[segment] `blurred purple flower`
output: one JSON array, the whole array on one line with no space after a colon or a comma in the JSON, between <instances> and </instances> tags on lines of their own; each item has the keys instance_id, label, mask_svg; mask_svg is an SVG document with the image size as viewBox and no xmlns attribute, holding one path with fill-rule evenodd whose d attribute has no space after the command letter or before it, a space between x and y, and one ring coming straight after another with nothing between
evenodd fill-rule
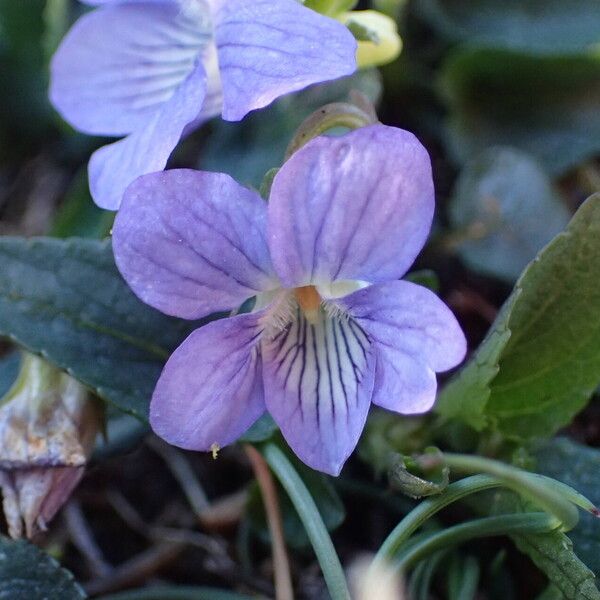
<instances>
[{"instance_id":1,"label":"blurred purple flower","mask_svg":"<svg viewBox=\"0 0 600 600\"><path fill-rule=\"evenodd\" d=\"M92 156L89 166L90 187L96 203L104 208L118 209L126 186L140 175L163 169L171 153L181 138L208 118L220 114L227 120L240 120L250 111L266 106L279 96L314 84L351 74L356 68L356 41L344 25L307 8L296 0L87 0L88 4L103 6L80 18L64 39L52 61L50 96L55 107L71 125L89 134L128 137L100 149Z\"/></svg>"},{"instance_id":2,"label":"blurred purple flower","mask_svg":"<svg viewBox=\"0 0 600 600\"><path fill-rule=\"evenodd\" d=\"M151 407L151 422L155 431L171 444L201 451L233 442L268 409L296 454L311 467L336 475L358 442L371 402L406 415L430 410L436 395L436 373L456 366L465 354L465 337L451 312L432 291L401 280L423 246L430 230L434 207L434 192L428 153L410 132L375 124L336 138L318 137L291 157L274 178L268 206L260 197L223 174L177 170L143 176L128 188L114 228L113 241L118 267L136 294L144 301L168 314L193 319L236 307L253 295L257 298L253 312L215 321L193 332L168 360L155 391Z\"/></svg>"}]
</instances>

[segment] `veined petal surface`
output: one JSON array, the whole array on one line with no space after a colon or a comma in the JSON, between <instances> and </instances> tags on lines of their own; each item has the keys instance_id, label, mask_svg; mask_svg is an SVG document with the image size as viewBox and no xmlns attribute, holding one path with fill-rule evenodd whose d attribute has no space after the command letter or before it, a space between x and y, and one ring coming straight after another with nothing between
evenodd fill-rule
<instances>
[{"instance_id":1,"label":"veined petal surface","mask_svg":"<svg viewBox=\"0 0 600 600\"><path fill-rule=\"evenodd\" d=\"M177 90L175 94L151 119L146 125L118 142L102 147L92 155L88 167L90 189L96 204L103 208L114 210L119 209L126 187L139 176L164 169L170 155L182 136L187 126L195 120L205 96L206 86L206 75L202 65L198 64L195 70Z\"/></svg>"},{"instance_id":2,"label":"veined petal surface","mask_svg":"<svg viewBox=\"0 0 600 600\"><path fill-rule=\"evenodd\" d=\"M240 120L250 111L266 106L279 96L298 90L315 83L332 80L353 73L356 68L356 40L343 24L308 9L296 0L216 0L215 4L215 37L218 51L223 90L223 118L227 120Z\"/></svg>"},{"instance_id":3,"label":"veined petal surface","mask_svg":"<svg viewBox=\"0 0 600 600\"><path fill-rule=\"evenodd\" d=\"M343 310L348 312L372 339L377 352L377 375L373 401L386 408L404 413L418 413L427 411L435 402L436 384L435 373L453 368L463 360L466 352L466 340L458 322L448 307L430 290L406 281L394 281L365 288L337 300L336 304Z\"/></svg>"},{"instance_id":4,"label":"veined petal surface","mask_svg":"<svg viewBox=\"0 0 600 600\"><path fill-rule=\"evenodd\" d=\"M216 445L221 447L236 441L265 411L260 364L260 354L257 347L262 331L260 323L261 313L252 313L214 321L194 331L170 357L157 384L150 407L150 421L155 432L169 443L185 449L208 451Z\"/></svg>"},{"instance_id":5,"label":"veined petal surface","mask_svg":"<svg viewBox=\"0 0 600 600\"><path fill-rule=\"evenodd\" d=\"M275 335L264 339L262 344L265 397L267 408L279 426L287 442L301 460L313 468L336 476L357 443L365 423L370 404L374 380L374 356L369 338L357 323L343 315L330 315L321 309L317 322L311 324L298 307L289 324Z\"/></svg>"},{"instance_id":6,"label":"veined petal surface","mask_svg":"<svg viewBox=\"0 0 600 600\"><path fill-rule=\"evenodd\" d=\"M311 141L288 160L274 178L269 205L269 244L275 268L285 286L326 285L339 280L361 280L373 283L397 279L406 272L423 246L430 230L434 207L434 191L429 157L426 150L411 133L392 127L373 125L356 130L341 137L320 137Z\"/></svg>"},{"instance_id":7,"label":"veined petal surface","mask_svg":"<svg viewBox=\"0 0 600 600\"><path fill-rule=\"evenodd\" d=\"M239 306L244 300L258 292L276 287L266 241L266 205L259 195L239 185L227 175L187 170L171 170L142 176L128 188L123 205L117 216L113 230L113 244L117 265L132 290L145 302L167 314L192 319Z\"/></svg>"},{"instance_id":8,"label":"veined petal surface","mask_svg":"<svg viewBox=\"0 0 600 600\"><path fill-rule=\"evenodd\" d=\"M54 105L64 118L79 130L92 134L121 136L130 133L149 123L155 115L176 93L177 88L188 78L202 59L203 52L212 39L212 23L208 6L195 12L183 11L177 2L146 2L110 3L81 17L65 37L52 60L50 97ZM196 106L196 116L200 111L201 103Z\"/></svg>"}]
</instances>

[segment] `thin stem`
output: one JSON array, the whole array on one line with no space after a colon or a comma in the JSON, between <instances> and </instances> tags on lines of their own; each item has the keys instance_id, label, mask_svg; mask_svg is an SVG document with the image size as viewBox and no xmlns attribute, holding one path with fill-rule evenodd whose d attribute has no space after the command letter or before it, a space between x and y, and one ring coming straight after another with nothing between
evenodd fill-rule
<instances>
[{"instance_id":1,"label":"thin stem","mask_svg":"<svg viewBox=\"0 0 600 600\"><path fill-rule=\"evenodd\" d=\"M459 544L465 541L476 538L519 533L524 534L545 533L555 530L560 524L555 517L546 513L521 513L482 518L462 523L435 533L429 536L424 540L416 544L403 554L396 564L400 570L405 571L431 554L447 547Z\"/></svg>"},{"instance_id":2,"label":"thin stem","mask_svg":"<svg viewBox=\"0 0 600 600\"><path fill-rule=\"evenodd\" d=\"M313 547L324 576L332 600L349 600L350 596L344 572L330 537L315 503L304 483L284 453L274 443L267 443L262 448L262 454L289 496L302 522Z\"/></svg>"},{"instance_id":3,"label":"thin stem","mask_svg":"<svg viewBox=\"0 0 600 600\"><path fill-rule=\"evenodd\" d=\"M261 454L250 444L245 444L244 449L249 459L261 491L273 547L274 579L276 600L293 600L294 596L289 563L284 536L283 525L276 488L267 464Z\"/></svg>"},{"instance_id":4,"label":"thin stem","mask_svg":"<svg viewBox=\"0 0 600 600\"><path fill-rule=\"evenodd\" d=\"M378 122L372 115L354 104L338 102L326 105L314 112L302 122L286 151L285 160L286 160L307 143L314 138L334 128L341 127L352 129L356 129Z\"/></svg>"},{"instance_id":5,"label":"thin stem","mask_svg":"<svg viewBox=\"0 0 600 600\"><path fill-rule=\"evenodd\" d=\"M448 594L449 600L473 600L477 594L477 588L479 583L480 573L480 569L479 562L472 556L468 556L464 562L459 565L460 571L457 569L454 570L454 578L449 577L449 590ZM428 564L429 560L423 564Z\"/></svg>"},{"instance_id":6,"label":"thin stem","mask_svg":"<svg viewBox=\"0 0 600 600\"><path fill-rule=\"evenodd\" d=\"M495 477L502 481L504 485L533 502L547 512L553 515L560 521L562 529L566 531L572 529L578 524L579 514L576 508L564 492L564 483L562 488L555 487L550 479L540 477L502 462L480 456L463 454L443 453L443 460L450 468L465 473L486 473ZM428 457L422 459L427 462Z\"/></svg>"},{"instance_id":7,"label":"thin stem","mask_svg":"<svg viewBox=\"0 0 600 600\"><path fill-rule=\"evenodd\" d=\"M250 596L238 594L230 591L206 587L184 586L176 587L154 587L128 591L100 597L98 600L253 600Z\"/></svg>"},{"instance_id":8,"label":"thin stem","mask_svg":"<svg viewBox=\"0 0 600 600\"><path fill-rule=\"evenodd\" d=\"M422 526L428 519L448 505L468 495L492 488L501 486L502 482L495 478L484 475L476 475L458 481L449 485L443 493L422 502L407 515L403 518L386 539L375 556L374 562L391 560L402 544L406 542L414 532Z\"/></svg>"}]
</instances>

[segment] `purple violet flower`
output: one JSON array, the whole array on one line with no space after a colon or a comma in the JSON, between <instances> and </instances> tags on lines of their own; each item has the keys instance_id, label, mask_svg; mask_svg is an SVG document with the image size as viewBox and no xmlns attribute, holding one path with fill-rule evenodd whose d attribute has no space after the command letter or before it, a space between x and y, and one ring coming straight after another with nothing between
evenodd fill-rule
<instances>
[{"instance_id":1,"label":"purple violet flower","mask_svg":"<svg viewBox=\"0 0 600 600\"><path fill-rule=\"evenodd\" d=\"M249 112L267 105L280 96L316 83L350 75L356 68L356 40L344 25L305 7L296 0L83 0L89 4L102 6L79 19L64 39L52 61L50 97L57 110L74 127L90 135L128 136L95 152L89 163L90 188L96 203L103 208L118 210L125 189L137 176L163 169L171 153L181 138L210 117L221 114L225 120L238 121Z\"/></svg>"},{"instance_id":2,"label":"purple violet flower","mask_svg":"<svg viewBox=\"0 0 600 600\"><path fill-rule=\"evenodd\" d=\"M429 411L436 397L436 372L453 368L464 358L466 343L460 327L448 307L431 290L400 280L424 245L430 229L434 207L434 192L428 153L410 132L374 124L341 137L317 137L293 155L275 176L267 205L257 193L241 186L225 174L176 170L142 176L128 188L114 227L113 240L117 266L136 294L145 302L170 315L191 319L240 306L248 297L257 296L253 312L217 320L194 331L171 356L157 384L151 404L151 422L155 431L170 443L187 449L204 450L234 442L268 409L295 453L310 467L337 475L361 435L371 402L404 415Z\"/></svg>"}]
</instances>

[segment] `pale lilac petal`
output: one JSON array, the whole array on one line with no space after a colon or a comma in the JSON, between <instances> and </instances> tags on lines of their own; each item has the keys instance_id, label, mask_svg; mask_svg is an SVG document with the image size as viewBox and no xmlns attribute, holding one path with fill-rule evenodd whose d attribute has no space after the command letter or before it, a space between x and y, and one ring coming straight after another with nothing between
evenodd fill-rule
<instances>
[{"instance_id":1,"label":"pale lilac petal","mask_svg":"<svg viewBox=\"0 0 600 600\"><path fill-rule=\"evenodd\" d=\"M262 329L259 323L261 313L241 315L212 322L192 333L171 356L162 373L154 392L150 409L150 421L155 432L169 443L185 449L209 451L215 445L222 447L233 442L242 435L265 411L262 381L260 374L260 357L257 346Z\"/></svg>"},{"instance_id":2,"label":"pale lilac petal","mask_svg":"<svg viewBox=\"0 0 600 600\"><path fill-rule=\"evenodd\" d=\"M374 389L372 402L386 409L403 414L420 414L429 411L435 403L437 384L435 372L424 363L405 353L391 348L377 346L377 364Z\"/></svg>"},{"instance_id":3,"label":"pale lilac petal","mask_svg":"<svg viewBox=\"0 0 600 600\"><path fill-rule=\"evenodd\" d=\"M192 319L239 306L243 301L261 291L274 288L277 284L274 278L265 237L266 207L259 195L239 185L229 175L188 170L170 170L141 177L128 188L123 205L117 216L113 230L113 246L117 265L132 290L145 302L167 314Z\"/></svg>"},{"instance_id":4,"label":"pale lilac petal","mask_svg":"<svg viewBox=\"0 0 600 600\"><path fill-rule=\"evenodd\" d=\"M267 408L279 426L287 442L300 459L313 468L336 476L356 445L364 426L370 404L374 381L375 360L369 339L356 323L344 317L337 318L327 316L322 312L316 325L311 325L299 310L291 324L272 339L265 339L262 344L265 397Z\"/></svg>"},{"instance_id":5,"label":"pale lilac petal","mask_svg":"<svg viewBox=\"0 0 600 600\"><path fill-rule=\"evenodd\" d=\"M319 14L305 7L296 0L225 0L217 3L215 18L215 36L218 50L224 97L223 118L227 120L240 120L250 111L266 106L279 96L304 88L309 85L350 75L356 68L356 41L346 27L339 22Z\"/></svg>"},{"instance_id":6,"label":"pale lilac petal","mask_svg":"<svg viewBox=\"0 0 600 600\"><path fill-rule=\"evenodd\" d=\"M359 129L341 137L321 137L313 140L289 159L274 178L269 205L269 244L275 268L285 286L324 285L337 280L362 280L374 283L398 279L406 272L423 246L430 230L434 207L434 193L429 156L426 150L410 132L381 125L375 125Z\"/></svg>"},{"instance_id":7,"label":"pale lilac petal","mask_svg":"<svg viewBox=\"0 0 600 600\"><path fill-rule=\"evenodd\" d=\"M145 126L122 140L101 148L93 154L88 167L91 193L95 201L100 207L116 211L120 206L126 187L139 176L164 169L170 155L182 136L187 125L195 120L205 95L206 78L203 67L199 63L193 73L177 90L174 96L159 110Z\"/></svg>"},{"instance_id":8,"label":"pale lilac petal","mask_svg":"<svg viewBox=\"0 0 600 600\"><path fill-rule=\"evenodd\" d=\"M176 2L139 2L107 6L89 13L80 18L66 36L53 58L51 68L50 98L61 115L77 129L91 134L120 136L130 133L149 123L160 109L176 94L176 90L192 73L211 39L211 24L209 12L204 15L184 13ZM192 119L200 112L201 102L198 102Z\"/></svg>"},{"instance_id":9,"label":"pale lilac petal","mask_svg":"<svg viewBox=\"0 0 600 600\"><path fill-rule=\"evenodd\" d=\"M378 357L374 402L386 408L404 413L417 413L427 411L435 401L436 387L435 372L445 371L458 365L464 358L466 351L466 341L460 326L451 311L434 293L423 287L404 281L394 281L388 283L370 286L334 302L343 310L347 311L366 332L373 341Z\"/></svg>"}]
</instances>

